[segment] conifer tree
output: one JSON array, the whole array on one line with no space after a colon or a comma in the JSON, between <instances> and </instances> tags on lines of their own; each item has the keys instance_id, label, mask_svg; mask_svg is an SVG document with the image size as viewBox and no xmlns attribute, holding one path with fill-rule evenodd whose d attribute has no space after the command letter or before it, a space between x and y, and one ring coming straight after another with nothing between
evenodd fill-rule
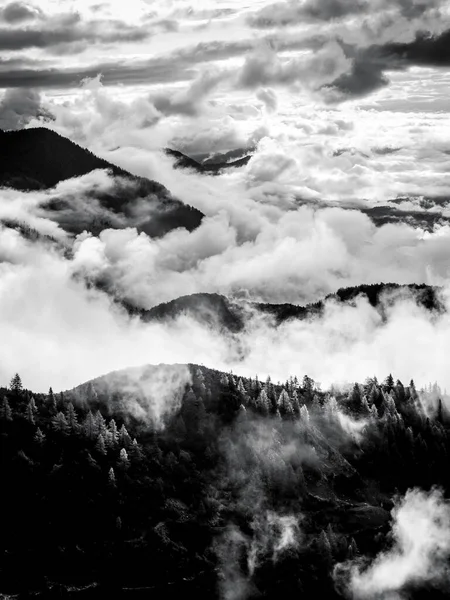
<instances>
[{"instance_id":1,"label":"conifer tree","mask_svg":"<svg viewBox=\"0 0 450 600\"><path fill-rule=\"evenodd\" d=\"M112 441L113 445L117 444L119 439L119 434L116 423L114 419L110 419L108 426L108 430L112 437Z\"/></svg>"},{"instance_id":2,"label":"conifer tree","mask_svg":"<svg viewBox=\"0 0 450 600\"><path fill-rule=\"evenodd\" d=\"M33 407L30 400L30 402L27 404L26 413L26 417L27 421L31 424L35 424L35 421Z\"/></svg>"},{"instance_id":3,"label":"conifer tree","mask_svg":"<svg viewBox=\"0 0 450 600\"><path fill-rule=\"evenodd\" d=\"M40 428L37 428L37 429L34 435L34 441L40 446L42 446L44 444L46 436L45 435Z\"/></svg>"},{"instance_id":4,"label":"conifer tree","mask_svg":"<svg viewBox=\"0 0 450 600\"><path fill-rule=\"evenodd\" d=\"M124 424L123 423L119 431L119 442L122 447L127 448L130 446L132 440Z\"/></svg>"},{"instance_id":5,"label":"conifer tree","mask_svg":"<svg viewBox=\"0 0 450 600\"><path fill-rule=\"evenodd\" d=\"M104 456L105 455L107 454L105 442L105 440L102 434L99 434L96 443L95 448L97 452Z\"/></svg>"},{"instance_id":6,"label":"conifer tree","mask_svg":"<svg viewBox=\"0 0 450 600\"><path fill-rule=\"evenodd\" d=\"M22 381L18 373L16 373L12 378L10 384L10 390L16 394L16 395L20 395L21 394L23 390L23 386Z\"/></svg>"},{"instance_id":7,"label":"conifer tree","mask_svg":"<svg viewBox=\"0 0 450 600\"><path fill-rule=\"evenodd\" d=\"M96 420L93 415L91 410L89 410L83 423L83 431L87 438L92 440L96 438L99 433L99 429Z\"/></svg>"},{"instance_id":8,"label":"conifer tree","mask_svg":"<svg viewBox=\"0 0 450 600\"><path fill-rule=\"evenodd\" d=\"M306 425L308 425L310 421L309 412L307 407L305 404L301 406L300 413L300 418L302 422Z\"/></svg>"},{"instance_id":9,"label":"conifer tree","mask_svg":"<svg viewBox=\"0 0 450 600\"><path fill-rule=\"evenodd\" d=\"M128 454L125 448L121 448L119 455L119 462L121 467L126 469L128 468L130 463L129 462Z\"/></svg>"},{"instance_id":10,"label":"conifer tree","mask_svg":"<svg viewBox=\"0 0 450 600\"><path fill-rule=\"evenodd\" d=\"M116 479L113 467L112 466L109 470L108 475L108 482L111 488L112 487L116 487Z\"/></svg>"},{"instance_id":11,"label":"conifer tree","mask_svg":"<svg viewBox=\"0 0 450 600\"><path fill-rule=\"evenodd\" d=\"M52 387L50 387L48 392L47 399L47 403L51 414L54 415L57 413L57 405L55 396L53 392Z\"/></svg>"},{"instance_id":12,"label":"conifer tree","mask_svg":"<svg viewBox=\"0 0 450 600\"><path fill-rule=\"evenodd\" d=\"M4 396L2 402L0 409L0 416L2 421L8 422L12 421L12 411L7 398L8 397Z\"/></svg>"},{"instance_id":13,"label":"conifer tree","mask_svg":"<svg viewBox=\"0 0 450 600\"><path fill-rule=\"evenodd\" d=\"M68 425L69 429L72 433L76 433L79 429L78 420L77 414L73 405L72 402L69 402L66 412L66 418Z\"/></svg>"},{"instance_id":14,"label":"conifer tree","mask_svg":"<svg viewBox=\"0 0 450 600\"><path fill-rule=\"evenodd\" d=\"M54 430L62 434L66 434L68 431L70 429L65 416L60 410L52 420L52 423Z\"/></svg>"}]
</instances>

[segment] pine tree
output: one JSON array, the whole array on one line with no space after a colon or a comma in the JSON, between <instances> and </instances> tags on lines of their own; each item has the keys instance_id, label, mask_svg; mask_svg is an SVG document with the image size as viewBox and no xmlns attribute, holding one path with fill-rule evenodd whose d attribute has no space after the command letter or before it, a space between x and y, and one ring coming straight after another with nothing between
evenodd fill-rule
<instances>
[{"instance_id":1,"label":"pine tree","mask_svg":"<svg viewBox=\"0 0 450 600\"><path fill-rule=\"evenodd\" d=\"M438 401L437 415L436 418L439 423L443 424L444 422L443 404L441 398L439 398Z\"/></svg>"},{"instance_id":2,"label":"pine tree","mask_svg":"<svg viewBox=\"0 0 450 600\"><path fill-rule=\"evenodd\" d=\"M103 416L100 412L98 409L94 415L95 420L97 425L98 431L100 434L105 435L107 429L106 422Z\"/></svg>"},{"instance_id":3,"label":"pine tree","mask_svg":"<svg viewBox=\"0 0 450 600\"><path fill-rule=\"evenodd\" d=\"M300 413L300 418L302 422L306 425L308 425L310 421L309 413L308 409L305 404L301 406Z\"/></svg>"},{"instance_id":4,"label":"pine tree","mask_svg":"<svg viewBox=\"0 0 450 600\"><path fill-rule=\"evenodd\" d=\"M89 410L83 423L83 431L87 438L92 440L96 438L99 433L99 429L96 420L93 415L91 410Z\"/></svg>"},{"instance_id":5,"label":"pine tree","mask_svg":"<svg viewBox=\"0 0 450 600\"><path fill-rule=\"evenodd\" d=\"M50 413L54 416L57 412L57 405L55 396L53 392L52 387L50 387L48 393L47 397L47 401Z\"/></svg>"},{"instance_id":6,"label":"pine tree","mask_svg":"<svg viewBox=\"0 0 450 600\"><path fill-rule=\"evenodd\" d=\"M104 456L105 455L107 454L105 442L105 440L102 434L99 434L96 443L95 448L97 452Z\"/></svg>"},{"instance_id":7,"label":"pine tree","mask_svg":"<svg viewBox=\"0 0 450 600\"><path fill-rule=\"evenodd\" d=\"M54 418L52 420L52 424L55 431L60 432L58 433L64 434L68 433L69 427L68 423L65 416L62 412L58 412Z\"/></svg>"},{"instance_id":8,"label":"pine tree","mask_svg":"<svg viewBox=\"0 0 450 600\"><path fill-rule=\"evenodd\" d=\"M2 404L0 410L0 416L2 421L8 422L12 421L12 412L8 400L6 396L4 396L2 402Z\"/></svg>"},{"instance_id":9,"label":"pine tree","mask_svg":"<svg viewBox=\"0 0 450 600\"><path fill-rule=\"evenodd\" d=\"M109 470L108 475L108 482L111 487L116 487L116 480L114 470L112 466Z\"/></svg>"},{"instance_id":10,"label":"pine tree","mask_svg":"<svg viewBox=\"0 0 450 600\"><path fill-rule=\"evenodd\" d=\"M72 403L73 402L69 402L66 412L66 418L69 428L72 433L76 433L79 430L78 419L75 409Z\"/></svg>"},{"instance_id":11,"label":"pine tree","mask_svg":"<svg viewBox=\"0 0 450 600\"><path fill-rule=\"evenodd\" d=\"M37 428L37 429L34 436L34 441L40 446L42 446L44 444L46 436L45 435L40 428Z\"/></svg>"},{"instance_id":12,"label":"pine tree","mask_svg":"<svg viewBox=\"0 0 450 600\"><path fill-rule=\"evenodd\" d=\"M27 405L26 412L26 418L29 423L34 425L35 423L34 412L32 402L31 404L31 400Z\"/></svg>"},{"instance_id":13,"label":"pine tree","mask_svg":"<svg viewBox=\"0 0 450 600\"><path fill-rule=\"evenodd\" d=\"M386 378L383 384L383 387L385 391L390 392L394 387L394 380L391 373Z\"/></svg>"},{"instance_id":14,"label":"pine tree","mask_svg":"<svg viewBox=\"0 0 450 600\"><path fill-rule=\"evenodd\" d=\"M111 419L107 427L112 437L112 444L114 445L118 443L119 438L119 434L116 423L114 419Z\"/></svg>"},{"instance_id":15,"label":"pine tree","mask_svg":"<svg viewBox=\"0 0 450 600\"><path fill-rule=\"evenodd\" d=\"M119 431L119 442L122 447L127 448L130 446L132 440L124 424L123 423Z\"/></svg>"},{"instance_id":16,"label":"pine tree","mask_svg":"<svg viewBox=\"0 0 450 600\"><path fill-rule=\"evenodd\" d=\"M128 468L130 463L129 461L128 454L125 448L121 448L119 455L119 464L122 468L126 469Z\"/></svg>"},{"instance_id":17,"label":"pine tree","mask_svg":"<svg viewBox=\"0 0 450 600\"><path fill-rule=\"evenodd\" d=\"M268 415L270 410L270 404L269 399L265 390L264 388L260 393L258 399L257 397L256 405L258 412L260 412L264 415Z\"/></svg>"},{"instance_id":18,"label":"pine tree","mask_svg":"<svg viewBox=\"0 0 450 600\"><path fill-rule=\"evenodd\" d=\"M20 377L18 373L16 373L12 378L10 384L10 390L16 394L16 395L20 395L22 393L23 389L23 385Z\"/></svg>"},{"instance_id":19,"label":"pine tree","mask_svg":"<svg viewBox=\"0 0 450 600\"><path fill-rule=\"evenodd\" d=\"M286 416L288 418L294 418L294 411L291 400L288 394L285 389L282 389L277 402L277 406L279 411L282 416Z\"/></svg>"}]
</instances>

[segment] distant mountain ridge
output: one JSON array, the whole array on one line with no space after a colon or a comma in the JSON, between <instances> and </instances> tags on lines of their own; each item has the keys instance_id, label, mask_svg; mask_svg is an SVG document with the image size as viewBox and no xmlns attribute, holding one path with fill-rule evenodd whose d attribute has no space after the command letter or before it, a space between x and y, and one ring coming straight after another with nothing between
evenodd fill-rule
<instances>
[{"instance_id":1,"label":"distant mountain ridge","mask_svg":"<svg viewBox=\"0 0 450 600\"><path fill-rule=\"evenodd\" d=\"M440 288L429 286L425 284L414 284L404 285L392 283L373 284L342 288L315 303L305 305L260 303L235 300L219 294L209 293L200 293L182 296L166 303L160 304L148 310L140 309L132 306L128 303L123 303L131 314L140 316L145 322L158 321L163 322L175 319L182 315L186 315L208 325L218 326L221 330L236 334L244 329L247 318L254 311L265 314L273 318L275 327L291 319L304 319L322 315L327 301L334 300L339 303L346 304L353 302L359 295L365 295L372 306L379 308L382 294L389 292L409 293L413 295L417 302L426 309L440 312L445 309L439 297Z\"/></svg>"},{"instance_id":2,"label":"distant mountain ridge","mask_svg":"<svg viewBox=\"0 0 450 600\"><path fill-rule=\"evenodd\" d=\"M204 215L198 210L173 197L162 184L133 174L97 156L68 139L51 130L44 128L35 128L16 131L0 131L0 187L7 187L22 191L47 190L65 180L86 175L98 169L106 170L113 176L115 183L109 191L94 190L83 191L94 212L97 204L99 208L97 215L87 215L85 211L76 208L74 198L63 196L43 207L65 230L76 234L86 229L97 235L105 227L121 228L132 225L152 236L160 236L177 227L183 227L191 231L198 227ZM142 213L142 206L148 215L139 219L135 215Z\"/></svg>"},{"instance_id":3,"label":"distant mountain ridge","mask_svg":"<svg viewBox=\"0 0 450 600\"><path fill-rule=\"evenodd\" d=\"M165 153L175 159L175 168L191 169L199 173L208 174L219 174L223 169L238 168L244 166L248 163L252 156L248 155L229 162L212 162L210 159L203 162L200 162L176 150L166 148Z\"/></svg>"}]
</instances>

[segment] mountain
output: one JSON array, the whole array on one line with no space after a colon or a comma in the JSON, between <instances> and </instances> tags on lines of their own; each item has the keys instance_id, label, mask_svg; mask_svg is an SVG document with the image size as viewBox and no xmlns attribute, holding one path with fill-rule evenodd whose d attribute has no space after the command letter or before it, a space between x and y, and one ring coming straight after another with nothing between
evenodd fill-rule
<instances>
[{"instance_id":1,"label":"mountain","mask_svg":"<svg viewBox=\"0 0 450 600\"><path fill-rule=\"evenodd\" d=\"M165 149L166 154L174 158L175 158L175 168L191 169L199 173L208 174L219 174L222 170L232 168L238 168L246 165L249 161L251 157L250 154L230 162L217 160L217 162L213 162L209 160L204 162L200 162L178 151L169 148Z\"/></svg>"},{"instance_id":2,"label":"mountain","mask_svg":"<svg viewBox=\"0 0 450 600\"><path fill-rule=\"evenodd\" d=\"M283 304L275 304L240 301L216 294L199 293L180 297L169 302L158 305L148 310L141 310L125 304L131 314L138 315L145 321L165 321L174 319L181 315L186 315L208 325L217 327L221 330L236 333L244 329L246 320L255 311L272 317L276 326L292 319L304 319L322 315L327 301L333 300L339 303L351 303L359 296L365 296L371 305L378 308L383 315L384 309L381 300L384 295L392 293L394 299L396 294L406 293L412 295L420 305L428 310L443 311L444 307L439 298L439 289L423 284L402 285L391 283L378 283L380 284L363 285L339 289L336 293L328 295L322 300L312 304L300 306L287 303Z\"/></svg>"},{"instance_id":3,"label":"mountain","mask_svg":"<svg viewBox=\"0 0 450 600\"><path fill-rule=\"evenodd\" d=\"M204 215L199 211L172 197L169 191L161 184L133 174L103 159L53 131L45 128L34 128L17 131L0 131L0 186L25 191L49 189L68 179L85 176L99 169L107 170L112 176L110 185L103 190L93 184L90 189L83 188L83 194L62 192L41 206L49 217L58 222L66 231L76 234L86 229L97 235L105 227L121 228L133 226L152 236L158 236L178 227L184 227L190 231L198 227Z\"/></svg>"},{"instance_id":4,"label":"mountain","mask_svg":"<svg viewBox=\"0 0 450 600\"><path fill-rule=\"evenodd\" d=\"M450 416L442 390L417 391L412 380L407 387L390 375L381 383L374 378L346 390L325 391L302 372L284 382L241 377L193 364L146 366L112 372L60 393L37 394L23 388L19 375L14 377L9 388L1 388L0 432L2 443L1 477L3 493L0 551L0 596L20 598L149 598L169 600L191 595L201 600L218 600L224 597L276 600L293 598L340 600L349 597L345 579L336 578L336 568L389 559L397 546L392 534L393 525L401 537L414 526L414 515L419 511L422 525L448 527L440 509L433 513L450 491ZM441 593L426 595L428 581L419 581L407 598L449 598L448 587ZM426 540L416 540L417 552L428 557ZM233 596L237 584L249 594Z\"/></svg>"}]
</instances>

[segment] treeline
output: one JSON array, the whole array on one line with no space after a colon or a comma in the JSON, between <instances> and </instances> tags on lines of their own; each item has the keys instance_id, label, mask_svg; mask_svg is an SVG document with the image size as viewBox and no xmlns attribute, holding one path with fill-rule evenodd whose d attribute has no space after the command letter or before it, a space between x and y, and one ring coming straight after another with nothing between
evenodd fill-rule
<instances>
[{"instance_id":1,"label":"treeline","mask_svg":"<svg viewBox=\"0 0 450 600\"><path fill-rule=\"evenodd\" d=\"M240 377L191 365L192 383L185 388L180 408L165 418L164 428L147 426L127 412L127 397L91 382L67 393L34 394L24 388L17 374L7 389L1 389L2 481L3 496L1 592L27 594L33 591L41 597L80 595L125 597L143 588L154 597L177 597L183 592L210 599L229 592L229 585L246 585L245 597L293 596L339 598L332 576L333 565L359 555L373 555L386 544L393 495L416 485L426 490L437 484L449 493L450 418L438 386L419 392L412 381L406 386L389 375L382 383L373 378L346 391L322 390L309 376L280 383ZM287 517L301 528L301 538L274 552L281 537L280 528Z\"/></svg>"}]
</instances>

